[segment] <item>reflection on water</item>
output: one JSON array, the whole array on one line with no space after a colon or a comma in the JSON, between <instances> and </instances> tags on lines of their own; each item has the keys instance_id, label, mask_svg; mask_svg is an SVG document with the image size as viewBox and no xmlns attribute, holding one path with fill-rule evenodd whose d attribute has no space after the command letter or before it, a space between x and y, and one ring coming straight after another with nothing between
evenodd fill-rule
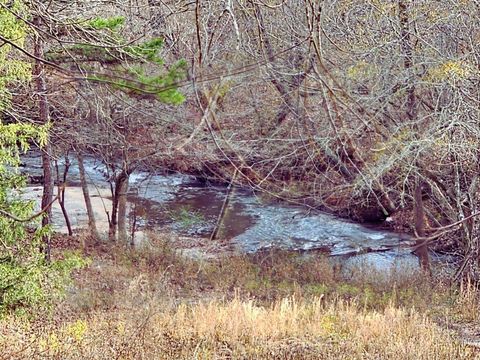
<instances>
[{"instance_id":1,"label":"reflection on water","mask_svg":"<svg viewBox=\"0 0 480 360\"><path fill-rule=\"evenodd\" d=\"M189 178L189 181L178 185L174 196L169 198L162 196L156 198L151 195L161 191L157 181L154 190L148 189L152 186L151 182L146 185L142 182L132 185L137 195L129 196L128 200L136 206L136 212L131 212L130 216L142 214L146 228L155 228L168 226L178 231L191 235L198 235L209 236L213 229L220 213L226 191L224 187L208 187ZM245 212L245 205L238 201L236 190L225 214L220 230L219 237L229 239L241 234L255 223L255 218ZM145 192L149 194L148 198L144 197ZM157 201L160 197L164 201Z\"/></svg>"}]
</instances>

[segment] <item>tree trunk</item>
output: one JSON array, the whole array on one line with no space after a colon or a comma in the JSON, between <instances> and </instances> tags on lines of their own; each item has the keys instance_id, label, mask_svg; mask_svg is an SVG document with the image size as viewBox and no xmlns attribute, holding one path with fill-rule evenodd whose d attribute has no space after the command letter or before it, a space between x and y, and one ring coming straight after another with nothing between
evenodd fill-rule
<instances>
[{"instance_id":1,"label":"tree trunk","mask_svg":"<svg viewBox=\"0 0 480 360\"><path fill-rule=\"evenodd\" d=\"M417 117L417 100L415 92L415 75L413 71L414 64L413 57L413 48L410 33L408 7L409 0L399 0L399 18L401 30L401 44L404 57L404 68L407 72L407 101L406 112L409 119L414 121Z\"/></svg>"},{"instance_id":2,"label":"tree trunk","mask_svg":"<svg viewBox=\"0 0 480 360\"><path fill-rule=\"evenodd\" d=\"M404 58L404 68L406 72L407 91L406 108L406 115L410 121L418 121L418 104L416 95L414 67L413 48L410 32L409 0L399 0L398 3L401 41L401 45ZM418 237L425 238L425 213L422 196L423 186L423 182L418 174L415 179L414 204L415 229ZM428 248L428 243L419 238L415 252L419 258L420 265L422 269L430 274L430 270ZM420 130L417 123L415 123L416 135L418 136ZM420 167L417 161L414 165L419 169Z\"/></svg>"},{"instance_id":3,"label":"tree trunk","mask_svg":"<svg viewBox=\"0 0 480 360\"><path fill-rule=\"evenodd\" d=\"M57 185L59 189L59 195L58 199L67 228L69 236L73 236L73 232L71 224L65 204L66 181L70 164L69 159L67 154L65 157L65 165L63 175L61 179L60 177L58 163L59 162L55 161L56 174L57 178Z\"/></svg>"},{"instance_id":4,"label":"tree trunk","mask_svg":"<svg viewBox=\"0 0 480 360\"><path fill-rule=\"evenodd\" d=\"M131 223L130 234L130 246L133 247L135 246L135 234L137 230L137 208L135 204L134 206L131 218L132 219Z\"/></svg>"},{"instance_id":5,"label":"tree trunk","mask_svg":"<svg viewBox=\"0 0 480 360\"><path fill-rule=\"evenodd\" d=\"M53 198L54 181L53 176L50 156L51 152L51 147L47 141L47 143L41 153L44 180L43 185L43 192L41 206L42 209L47 208L46 212L42 219L42 227L45 227L51 224L52 212L50 204ZM42 62L38 60L36 60L33 71L33 74L35 81L38 105L38 119L41 124L47 124L49 121L49 106L46 94L46 83L45 79L44 66ZM34 40L34 53L37 58L44 58L44 46L43 39L37 34ZM43 240L43 250L47 261L50 261L51 252L50 235L44 235ZM35 17L33 21L37 27L41 27L41 20L39 17Z\"/></svg>"},{"instance_id":6,"label":"tree trunk","mask_svg":"<svg viewBox=\"0 0 480 360\"><path fill-rule=\"evenodd\" d=\"M232 177L229 185L227 189L227 192L218 217L217 220L215 227L212 233L211 232L210 240L215 240L221 228L231 197L233 189L233 185L236 177L237 175L237 170L236 168Z\"/></svg>"},{"instance_id":7,"label":"tree trunk","mask_svg":"<svg viewBox=\"0 0 480 360\"><path fill-rule=\"evenodd\" d=\"M422 195L423 189L423 182L417 177L415 186L414 195L415 207L414 211L415 229L416 233L419 238L416 242L416 248L415 253L418 257L420 266L424 271L430 274L430 269L428 248L428 244L424 239L426 234L425 229L425 213Z\"/></svg>"},{"instance_id":8,"label":"tree trunk","mask_svg":"<svg viewBox=\"0 0 480 360\"><path fill-rule=\"evenodd\" d=\"M113 242L116 241L117 223L118 203L118 198L116 194L116 185L112 197L112 212L111 216L109 220L109 240Z\"/></svg>"},{"instance_id":9,"label":"tree trunk","mask_svg":"<svg viewBox=\"0 0 480 360\"><path fill-rule=\"evenodd\" d=\"M91 235L95 238L96 244L100 238L96 225L95 215L94 214L86 178L84 163L83 155L80 151L76 151L78 163L80 180L84 199L88 218L88 224Z\"/></svg>"},{"instance_id":10,"label":"tree trunk","mask_svg":"<svg viewBox=\"0 0 480 360\"><path fill-rule=\"evenodd\" d=\"M52 206L50 205L53 198L54 180L52 174L52 169L50 157L51 148L50 145L46 145L44 149L42 149L42 161L44 181L43 186L43 192L41 206L42 209L47 208L46 212L42 219L42 227L46 227L52 223ZM43 238L44 248L43 248L47 262L51 260L51 250L50 235L44 235Z\"/></svg>"},{"instance_id":11,"label":"tree trunk","mask_svg":"<svg viewBox=\"0 0 480 360\"><path fill-rule=\"evenodd\" d=\"M114 184L114 188L112 192L112 213L109 225L109 238L111 241L115 241L117 237L117 230L119 231L119 235L120 239L126 241L127 237L126 232L126 194L128 190L128 179L129 175L126 171L122 171L115 179Z\"/></svg>"},{"instance_id":12,"label":"tree trunk","mask_svg":"<svg viewBox=\"0 0 480 360\"><path fill-rule=\"evenodd\" d=\"M122 176L116 186L117 186L119 190L118 203L118 234L119 242L123 244L127 244L128 239L126 222L127 214L127 195L129 183L129 175L124 175L126 176Z\"/></svg>"}]
</instances>

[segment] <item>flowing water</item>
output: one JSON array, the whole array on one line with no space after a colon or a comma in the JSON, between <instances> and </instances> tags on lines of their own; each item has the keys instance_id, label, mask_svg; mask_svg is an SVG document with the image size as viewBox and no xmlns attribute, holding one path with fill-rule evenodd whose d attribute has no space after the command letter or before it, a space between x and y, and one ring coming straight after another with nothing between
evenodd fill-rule
<instances>
[{"instance_id":1,"label":"flowing water","mask_svg":"<svg viewBox=\"0 0 480 360\"><path fill-rule=\"evenodd\" d=\"M409 250L398 245L411 241L408 236L365 226L344 220L328 214L317 212L313 213L302 207L265 200L259 195L248 189L234 188L230 200L219 234L220 239L227 239L229 247L235 251L246 252L254 252L270 248L276 248L301 251L320 251L333 256L345 258L355 255L355 262L366 259L381 267L398 262L417 263L416 259ZM169 230L185 235L208 238L213 230L223 203L227 190L226 186L197 181L194 177L178 174L157 174L138 172L130 176L130 189L128 197L130 224L134 220L139 230ZM109 206L109 186L105 179L105 167L93 158L85 158L85 165L90 185L90 192L99 216L105 217L104 206L107 210ZM87 223L79 186L78 167L73 160L68 179L69 184L66 202L70 204L73 226L81 226ZM37 181L41 176L41 162L38 154L33 152L23 158L24 167L22 171ZM64 223L59 209L54 210L54 220L57 230L65 231ZM39 198L41 192L38 187L30 187L30 198Z\"/></svg>"}]
</instances>

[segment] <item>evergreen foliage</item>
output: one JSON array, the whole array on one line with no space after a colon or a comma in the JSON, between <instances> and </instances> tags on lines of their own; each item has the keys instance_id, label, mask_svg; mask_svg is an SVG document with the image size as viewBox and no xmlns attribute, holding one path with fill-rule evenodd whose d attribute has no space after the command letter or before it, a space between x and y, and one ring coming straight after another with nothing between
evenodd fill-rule
<instances>
[{"instance_id":1,"label":"evergreen foliage","mask_svg":"<svg viewBox=\"0 0 480 360\"><path fill-rule=\"evenodd\" d=\"M91 81L109 84L116 88L127 92L133 95L140 95L144 97L151 96L164 103L175 105L181 104L185 99L181 92L177 90L177 83L185 77L187 70L187 62L183 59L170 66L166 67L160 53L164 43L162 38L154 38L129 46L119 33L125 20L121 17L113 17L111 18L96 18L88 22L88 25L100 31L107 30L109 36L118 41L118 54L112 49L105 49L90 45L74 45L75 54L86 59L106 65L117 65L111 74L93 75L88 77ZM134 65L126 66L127 62Z\"/></svg>"},{"instance_id":2,"label":"evergreen foliage","mask_svg":"<svg viewBox=\"0 0 480 360\"><path fill-rule=\"evenodd\" d=\"M36 226L36 221L18 221L18 219L27 219L32 216L34 208L33 202L23 200L21 194L26 181L19 173L20 153L28 150L32 141L43 147L48 139L49 125L35 126L29 123L19 123L3 124L0 112L0 208L1 212L0 217L0 316L12 311L24 311L30 307L48 305L51 299L59 295L70 277L71 270L84 264L85 260L76 255L67 256L65 260L48 263L40 251L41 238L49 228L39 229L32 234L28 231L29 225ZM11 45L3 44L0 48L0 111L8 109L11 103L10 85L15 82L30 80L31 69L29 63L16 58ZM18 45L23 46L28 28L11 13L0 6L0 35ZM22 2L17 0L13 1L0 0L0 5L8 5L14 12L23 14L27 11Z\"/></svg>"},{"instance_id":3,"label":"evergreen foliage","mask_svg":"<svg viewBox=\"0 0 480 360\"><path fill-rule=\"evenodd\" d=\"M113 31L117 30L120 27L125 23L125 18L120 16L115 17L107 18L102 18L98 17L91 20L87 22L87 26L91 27L92 29L99 30L103 30L107 29Z\"/></svg>"},{"instance_id":4,"label":"evergreen foliage","mask_svg":"<svg viewBox=\"0 0 480 360\"><path fill-rule=\"evenodd\" d=\"M7 88L7 84L17 81L25 80L29 79L31 73L31 69L28 63L11 56L12 44L4 43L0 45L0 111L6 110L11 100L11 95ZM19 46L23 46L27 29L25 23L17 20L13 13L25 14L26 9L22 1L18 0L8 1L10 0L0 0L0 31L0 35L4 38ZM7 4L11 12L4 8Z\"/></svg>"}]
</instances>

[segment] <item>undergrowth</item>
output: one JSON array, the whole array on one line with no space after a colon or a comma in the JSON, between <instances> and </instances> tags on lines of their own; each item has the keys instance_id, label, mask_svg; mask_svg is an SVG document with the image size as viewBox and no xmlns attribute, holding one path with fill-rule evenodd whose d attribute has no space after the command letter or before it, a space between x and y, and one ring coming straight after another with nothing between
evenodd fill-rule
<instances>
[{"instance_id":1,"label":"undergrowth","mask_svg":"<svg viewBox=\"0 0 480 360\"><path fill-rule=\"evenodd\" d=\"M0 322L0 353L3 358L60 359L256 359L350 359L369 358L414 359L470 359L476 356L475 349L462 343L453 332L437 324L478 320L478 293L470 283L456 289L440 279L430 279L412 269L394 268L388 272L375 272L368 265L342 266L319 254L306 255L277 251L273 251L247 256L226 256L213 260L189 259L176 252L171 243L161 237L153 240L151 246L136 250L106 245L89 248L86 252L93 261L89 268L76 273L75 286L70 289L67 299L57 305L55 314L36 314L35 318L9 317Z\"/></svg>"}]
</instances>

